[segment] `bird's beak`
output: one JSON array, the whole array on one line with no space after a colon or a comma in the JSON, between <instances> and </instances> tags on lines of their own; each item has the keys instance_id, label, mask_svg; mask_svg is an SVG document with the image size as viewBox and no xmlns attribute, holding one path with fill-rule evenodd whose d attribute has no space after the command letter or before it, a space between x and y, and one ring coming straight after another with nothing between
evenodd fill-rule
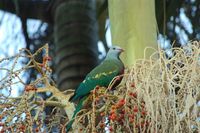
<instances>
[{"instance_id":1,"label":"bird's beak","mask_svg":"<svg viewBox=\"0 0 200 133\"><path fill-rule=\"evenodd\" d=\"M120 52L124 52L125 50L121 48L120 51Z\"/></svg>"}]
</instances>

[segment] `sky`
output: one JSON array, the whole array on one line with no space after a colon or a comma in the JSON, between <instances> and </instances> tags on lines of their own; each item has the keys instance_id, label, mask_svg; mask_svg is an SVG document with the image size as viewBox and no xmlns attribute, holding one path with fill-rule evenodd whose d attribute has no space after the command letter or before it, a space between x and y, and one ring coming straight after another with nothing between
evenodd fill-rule
<instances>
[{"instance_id":1,"label":"sky","mask_svg":"<svg viewBox=\"0 0 200 133\"><path fill-rule=\"evenodd\" d=\"M21 22L19 18L15 15L8 13L0 11L0 55L0 60L6 57L10 57L17 54L21 48L25 48L26 46L25 39L23 34ZM15 97L19 95L19 90L23 90L23 86L19 84L18 84L11 87L15 89L7 89L0 90L0 93L2 93L6 95L9 95L11 90L11 96ZM39 27L41 23L41 21L37 20L28 20L28 23L27 21L29 35L31 35L36 32ZM0 67L11 69L13 64L13 61L2 61L4 62L0 62ZM6 74L9 74L5 71L1 70L0 76L0 87L5 83L1 81L1 79L5 77ZM21 68L22 67L22 63L20 63L24 61L24 59L19 59L19 60L15 66L15 68L16 70ZM23 76L26 74L21 74L24 81L26 80L26 76ZM18 79L14 79L13 82L16 82L17 80Z\"/></svg>"}]
</instances>

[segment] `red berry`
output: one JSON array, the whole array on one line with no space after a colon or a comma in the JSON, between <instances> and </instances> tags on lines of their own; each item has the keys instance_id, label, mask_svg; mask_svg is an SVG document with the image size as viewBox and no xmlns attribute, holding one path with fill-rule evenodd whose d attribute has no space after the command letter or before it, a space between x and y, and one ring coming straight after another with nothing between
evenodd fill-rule
<instances>
[{"instance_id":1,"label":"red berry","mask_svg":"<svg viewBox=\"0 0 200 133\"><path fill-rule=\"evenodd\" d=\"M136 92L131 95L135 98L137 98L137 93Z\"/></svg>"},{"instance_id":2,"label":"red berry","mask_svg":"<svg viewBox=\"0 0 200 133\"><path fill-rule=\"evenodd\" d=\"M111 108L112 110L116 109L116 106L114 105L113 104Z\"/></svg>"},{"instance_id":3,"label":"red berry","mask_svg":"<svg viewBox=\"0 0 200 133\"><path fill-rule=\"evenodd\" d=\"M131 92L130 91L129 96L132 96L133 92Z\"/></svg>"},{"instance_id":4,"label":"red berry","mask_svg":"<svg viewBox=\"0 0 200 133\"><path fill-rule=\"evenodd\" d=\"M136 98L137 98L137 93L135 92L131 92L130 91L129 96Z\"/></svg>"},{"instance_id":5,"label":"red berry","mask_svg":"<svg viewBox=\"0 0 200 133\"><path fill-rule=\"evenodd\" d=\"M104 128L105 127L105 123L101 122L100 125L101 128Z\"/></svg>"},{"instance_id":6,"label":"red berry","mask_svg":"<svg viewBox=\"0 0 200 133\"><path fill-rule=\"evenodd\" d=\"M106 113L102 112L101 111L100 116L105 116L105 114Z\"/></svg>"},{"instance_id":7,"label":"red berry","mask_svg":"<svg viewBox=\"0 0 200 133\"><path fill-rule=\"evenodd\" d=\"M134 105L133 112L138 112L138 108L139 107L135 106Z\"/></svg>"},{"instance_id":8,"label":"red berry","mask_svg":"<svg viewBox=\"0 0 200 133\"><path fill-rule=\"evenodd\" d=\"M115 113L113 113L112 115L111 113L110 120L114 121L115 120L116 120L117 117Z\"/></svg>"},{"instance_id":9,"label":"red berry","mask_svg":"<svg viewBox=\"0 0 200 133\"><path fill-rule=\"evenodd\" d=\"M135 83L133 83L132 82L131 87L135 87Z\"/></svg>"},{"instance_id":10,"label":"red berry","mask_svg":"<svg viewBox=\"0 0 200 133\"><path fill-rule=\"evenodd\" d=\"M111 109L110 114L112 114L116 112L116 110L115 109Z\"/></svg>"},{"instance_id":11,"label":"red berry","mask_svg":"<svg viewBox=\"0 0 200 133\"><path fill-rule=\"evenodd\" d=\"M129 114L128 117L134 119L134 114Z\"/></svg>"},{"instance_id":12,"label":"red berry","mask_svg":"<svg viewBox=\"0 0 200 133\"><path fill-rule=\"evenodd\" d=\"M134 122L134 119L133 118L129 118L129 122L132 123Z\"/></svg>"},{"instance_id":13,"label":"red berry","mask_svg":"<svg viewBox=\"0 0 200 133\"><path fill-rule=\"evenodd\" d=\"M113 129L110 125L109 130L111 133L113 130Z\"/></svg>"},{"instance_id":14,"label":"red berry","mask_svg":"<svg viewBox=\"0 0 200 133\"><path fill-rule=\"evenodd\" d=\"M100 86L96 86L96 88L94 89L99 90Z\"/></svg>"},{"instance_id":15,"label":"red berry","mask_svg":"<svg viewBox=\"0 0 200 133\"><path fill-rule=\"evenodd\" d=\"M35 130L35 132L39 132L39 128L37 127Z\"/></svg>"},{"instance_id":16,"label":"red berry","mask_svg":"<svg viewBox=\"0 0 200 133\"><path fill-rule=\"evenodd\" d=\"M45 62L47 60L48 61L52 60L51 57L47 56L46 55L43 59Z\"/></svg>"},{"instance_id":17,"label":"red berry","mask_svg":"<svg viewBox=\"0 0 200 133\"><path fill-rule=\"evenodd\" d=\"M118 108L124 105L125 103L125 99L122 99L118 101L117 106Z\"/></svg>"},{"instance_id":18,"label":"red berry","mask_svg":"<svg viewBox=\"0 0 200 133\"><path fill-rule=\"evenodd\" d=\"M146 111L144 109L141 113L142 115L146 115Z\"/></svg>"}]
</instances>

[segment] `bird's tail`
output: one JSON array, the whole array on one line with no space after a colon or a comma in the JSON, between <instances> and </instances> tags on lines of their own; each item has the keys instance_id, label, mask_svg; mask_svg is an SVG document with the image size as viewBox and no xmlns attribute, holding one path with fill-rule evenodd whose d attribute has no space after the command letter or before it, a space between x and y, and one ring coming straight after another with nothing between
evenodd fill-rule
<instances>
[{"instance_id":1,"label":"bird's tail","mask_svg":"<svg viewBox=\"0 0 200 133\"><path fill-rule=\"evenodd\" d=\"M69 98L69 102L73 102L74 100L75 95L74 95Z\"/></svg>"},{"instance_id":2,"label":"bird's tail","mask_svg":"<svg viewBox=\"0 0 200 133\"><path fill-rule=\"evenodd\" d=\"M74 121L74 119L72 119L66 126L66 133L68 133L71 128Z\"/></svg>"},{"instance_id":3,"label":"bird's tail","mask_svg":"<svg viewBox=\"0 0 200 133\"><path fill-rule=\"evenodd\" d=\"M76 107L73 115L71 120L70 121L66 126L66 133L68 133L71 128L74 121L74 119L77 113L83 108L84 102L87 98L89 96L86 96L82 98L79 102ZM72 95L72 97L73 97L73 96ZM70 97L70 99L71 99L71 98Z\"/></svg>"}]
</instances>

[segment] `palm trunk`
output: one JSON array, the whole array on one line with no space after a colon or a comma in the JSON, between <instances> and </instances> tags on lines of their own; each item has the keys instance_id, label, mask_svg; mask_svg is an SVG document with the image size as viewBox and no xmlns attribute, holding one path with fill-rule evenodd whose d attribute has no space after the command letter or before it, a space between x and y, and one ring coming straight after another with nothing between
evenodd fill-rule
<instances>
[{"instance_id":1,"label":"palm trunk","mask_svg":"<svg viewBox=\"0 0 200 133\"><path fill-rule=\"evenodd\" d=\"M56 65L57 81L58 87L62 90L71 89L75 89L79 83L83 80L86 75L93 67L97 65L98 61L98 49L97 45L98 37L96 18L96 14L95 1L87 0L67 0L69 1L64 1L57 6L55 11L54 20L54 25L55 23L54 33L56 49L56 61L57 67Z\"/></svg>"}]
</instances>

